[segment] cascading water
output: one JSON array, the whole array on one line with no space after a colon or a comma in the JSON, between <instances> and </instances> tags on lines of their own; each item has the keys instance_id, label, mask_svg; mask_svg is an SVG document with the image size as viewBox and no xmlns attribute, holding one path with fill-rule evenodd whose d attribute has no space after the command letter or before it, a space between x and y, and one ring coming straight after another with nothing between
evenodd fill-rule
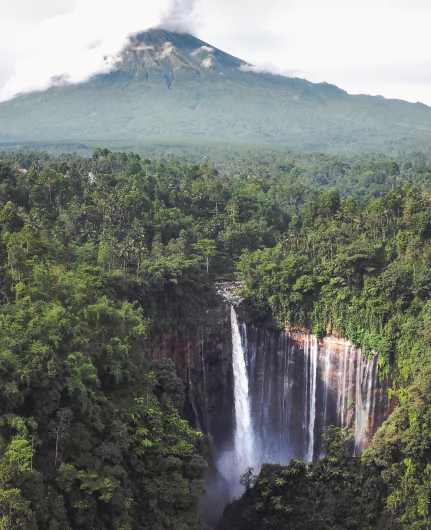
<instances>
[{"instance_id":1,"label":"cascading water","mask_svg":"<svg viewBox=\"0 0 431 530\"><path fill-rule=\"evenodd\" d=\"M328 402L329 394L331 386L331 377L332 379L331 370L331 338L326 348L324 374L325 387L324 396L324 422L326 426L327 411L328 407Z\"/></svg>"},{"instance_id":2,"label":"cascading water","mask_svg":"<svg viewBox=\"0 0 431 530\"><path fill-rule=\"evenodd\" d=\"M348 382L347 379L347 362L349 358L349 354L350 346L349 342L346 341L344 351L342 352L341 371L341 376L339 379L338 402L338 425L342 427L345 423L346 397L346 386Z\"/></svg>"},{"instance_id":3,"label":"cascading water","mask_svg":"<svg viewBox=\"0 0 431 530\"><path fill-rule=\"evenodd\" d=\"M235 452L237 464L237 471L240 477L246 470L246 469L255 465L255 461L253 453L253 433L250 407L248 374L246 368L246 361L237 316L234 307L231 306L232 349L232 356L234 380L235 417L236 421L235 436Z\"/></svg>"},{"instance_id":4,"label":"cascading water","mask_svg":"<svg viewBox=\"0 0 431 530\"><path fill-rule=\"evenodd\" d=\"M370 427L369 423L373 424L373 417L371 416L372 406L372 388L375 381L375 356L371 359L365 359L359 349L358 352L358 359L357 363L358 369L357 382L355 412L355 456L363 450L367 431Z\"/></svg>"},{"instance_id":5,"label":"cascading water","mask_svg":"<svg viewBox=\"0 0 431 530\"><path fill-rule=\"evenodd\" d=\"M308 377L309 381L309 388L310 392L309 397L309 410L308 437L308 447L305 460L308 462L312 462L314 457L315 435L316 411L316 400L317 378L318 351L317 344L317 338L312 335L309 339L309 349L308 347L309 360L308 364L310 369Z\"/></svg>"},{"instance_id":6,"label":"cascading water","mask_svg":"<svg viewBox=\"0 0 431 530\"><path fill-rule=\"evenodd\" d=\"M354 434L354 453L359 454L366 446L377 427L382 423L387 408L384 391L379 382L378 371L378 355L368 358L363 355L360 349L346 341L335 337L327 337L320 341L314 335L289 332L273 332L239 322L235 309L230 307L235 430L232 434L232 443L223 447L219 456L219 468L229 483L232 498L242 493L238 480L249 466L257 473L263 463L273 463L288 464L293 458L313 462L323 454L323 435L327 426L334 425L353 428Z\"/></svg>"}]
</instances>

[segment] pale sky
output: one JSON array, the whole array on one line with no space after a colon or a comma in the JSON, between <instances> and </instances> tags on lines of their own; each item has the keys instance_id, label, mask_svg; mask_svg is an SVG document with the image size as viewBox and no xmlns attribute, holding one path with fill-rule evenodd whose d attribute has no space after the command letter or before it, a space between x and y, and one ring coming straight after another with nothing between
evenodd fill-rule
<instances>
[{"instance_id":1,"label":"pale sky","mask_svg":"<svg viewBox=\"0 0 431 530\"><path fill-rule=\"evenodd\" d=\"M109 71L115 59L104 61L104 56L115 57L125 43L127 35L150 28L161 23L169 29L188 30L208 43L266 70L293 75L317 82L326 81L353 93L363 93L431 104L431 0L159 0L0 0L0 100L8 99L16 93L47 88L53 76L66 75L70 82L83 82L95 73Z\"/></svg>"}]
</instances>

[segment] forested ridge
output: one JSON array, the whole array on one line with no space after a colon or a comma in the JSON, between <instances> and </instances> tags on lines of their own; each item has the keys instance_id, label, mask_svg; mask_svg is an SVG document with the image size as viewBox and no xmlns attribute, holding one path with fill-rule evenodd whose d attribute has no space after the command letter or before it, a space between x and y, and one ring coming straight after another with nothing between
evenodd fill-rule
<instances>
[{"instance_id":1,"label":"forested ridge","mask_svg":"<svg viewBox=\"0 0 431 530\"><path fill-rule=\"evenodd\" d=\"M397 159L383 157L333 158L318 154L285 162L253 162L239 170L216 170L206 165L144 159L135 154L96 149L91 158L20 152L4 153L0 162L0 297L0 528L166 529L202 528L197 509L204 473L211 460L210 439L192 429L180 415L185 393L172 361L151 358L151 338L156 332L200 325L217 302L214 280L240 278L244 283L244 305L249 319L272 327L301 326L321 336L328 331L347 337L370 355L379 351L382 373L399 405L361 459L348 456L349 433L332 429L327 432L327 456L315 465L266 466L258 479L249 476L245 497L227 509L224 525L230 528L430 528L431 391L429 373L431 354L430 247L431 229L431 164L420 152Z\"/></svg>"}]
</instances>

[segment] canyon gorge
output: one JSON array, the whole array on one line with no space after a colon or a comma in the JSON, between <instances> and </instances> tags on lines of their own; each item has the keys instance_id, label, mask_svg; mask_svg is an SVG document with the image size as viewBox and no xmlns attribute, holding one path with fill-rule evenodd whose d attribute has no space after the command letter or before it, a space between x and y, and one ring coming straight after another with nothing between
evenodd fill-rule
<instances>
[{"instance_id":1,"label":"canyon gorge","mask_svg":"<svg viewBox=\"0 0 431 530\"><path fill-rule=\"evenodd\" d=\"M351 428L353 437L352 454L359 455L369 442L377 429L387 417L389 409L387 384L379 372L379 354L365 356L359 348L343 338L331 335L318 338L306 330L277 330L247 322L238 300L228 292L223 293L219 304L208 316L208 325L194 332L179 331L158 339L154 355L158 357L171 357L175 362L187 389L184 415L195 428L212 437L214 448L214 469L207 474L207 503L213 507L238 497L244 492L239 479L251 467L256 474L264 463L288 464L292 460L317 461L323 454L323 434L326 427L331 425Z\"/></svg>"}]
</instances>

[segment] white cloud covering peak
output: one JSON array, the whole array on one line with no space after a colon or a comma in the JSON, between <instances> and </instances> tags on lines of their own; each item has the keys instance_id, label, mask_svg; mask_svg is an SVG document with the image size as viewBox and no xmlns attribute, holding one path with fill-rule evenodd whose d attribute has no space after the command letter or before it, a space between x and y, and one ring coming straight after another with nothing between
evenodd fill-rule
<instances>
[{"instance_id":1,"label":"white cloud covering peak","mask_svg":"<svg viewBox=\"0 0 431 530\"><path fill-rule=\"evenodd\" d=\"M252 70L303 77L316 82L327 81L353 93L381 94L385 96L431 104L431 33L428 28L431 17L431 0L325 0L241 0L92 0L0 0L0 99L7 99L22 91L43 90L56 78L75 83L85 81L93 74L108 71L129 35L158 25L170 30L192 32L203 40L253 64Z\"/></svg>"},{"instance_id":2,"label":"white cloud covering peak","mask_svg":"<svg viewBox=\"0 0 431 530\"><path fill-rule=\"evenodd\" d=\"M93 75L110 71L117 60L119 53L126 44L130 35L157 26L162 26L177 31L186 31L193 28L192 22L187 28L187 20L192 21L193 2L189 0L140 0L123 0L120 2L109 0L17 0L0 5L0 100L8 100L17 93L44 90L58 79L62 82L77 83L86 81ZM38 9L33 9L37 3Z\"/></svg>"},{"instance_id":3,"label":"white cloud covering peak","mask_svg":"<svg viewBox=\"0 0 431 530\"><path fill-rule=\"evenodd\" d=\"M169 31L183 33L187 32L194 33L197 28L196 21L193 15L196 2L195 0L171 0L168 5L163 11L162 19L160 25L165 29Z\"/></svg>"}]
</instances>

